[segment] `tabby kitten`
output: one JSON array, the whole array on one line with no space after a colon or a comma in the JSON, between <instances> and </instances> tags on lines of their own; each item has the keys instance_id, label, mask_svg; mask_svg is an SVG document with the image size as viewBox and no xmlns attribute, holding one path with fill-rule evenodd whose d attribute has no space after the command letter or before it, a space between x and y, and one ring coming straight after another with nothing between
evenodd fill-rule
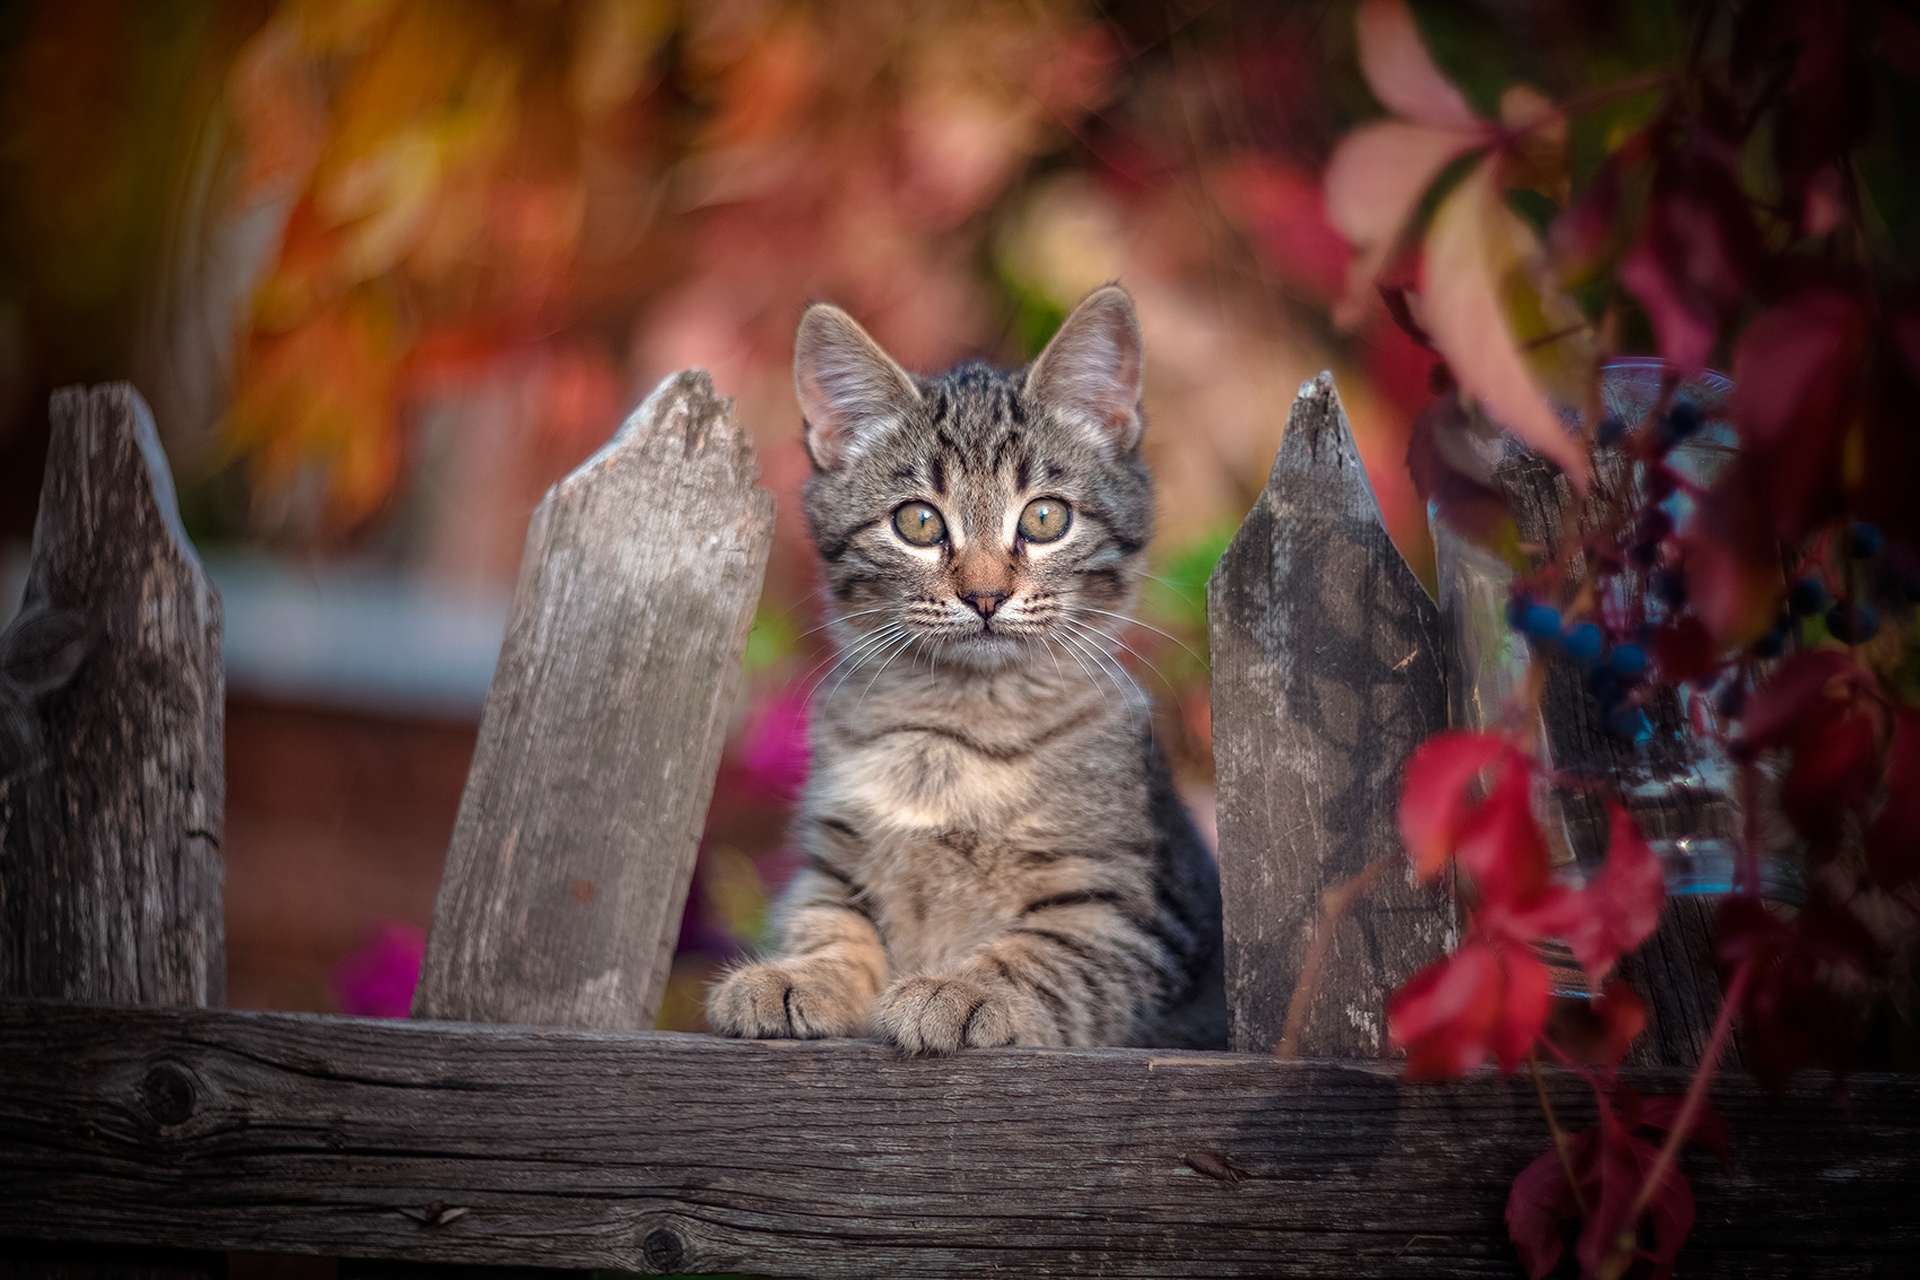
<instances>
[{"instance_id":1,"label":"tabby kitten","mask_svg":"<svg viewBox=\"0 0 1920 1280\"><path fill-rule=\"evenodd\" d=\"M804 497L841 664L818 686L811 731L813 762L796 831L809 862L783 899L784 943L778 955L732 969L708 995L708 1021L723 1034L756 1037L881 1036L916 1054L1004 1044L1216 1047L1225 1042L1217 871L1177 798L1149 727L1149 703L1112 656L1135 590L1152 521L1151 481L1140 460L1142 345L1130 295L1112 284L1085 298L1032 366L1010 374L973 362L928 379L904 372L844 311L819 303L805 312L796 339L795 378L813 470Z\"/></svg>"}]
</instances>

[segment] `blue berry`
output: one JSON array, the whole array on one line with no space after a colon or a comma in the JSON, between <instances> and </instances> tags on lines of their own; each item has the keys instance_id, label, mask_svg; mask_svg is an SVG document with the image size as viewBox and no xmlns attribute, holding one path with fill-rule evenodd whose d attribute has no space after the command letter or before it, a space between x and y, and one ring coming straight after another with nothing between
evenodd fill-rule
<instances>
[{"instance_id":1,"label":"blue berry","mask_svg":"<svg viewBox=\"0 0 1920 1280\"><path fill-rule=\"evenodd\" d=\"M1628 550L1628 560L1640 568L1650 568L1659 562L1661 551L1660 543L1656 541L1643 541L1635 544Z\"/></svg>"},{"instance_id":2,"label":"blue berry","mask_svg":"<svg viewBox=\"0 0 1920 1280\"><path fill-rule=\"evenodd\" d=\"M1880 530L1874 524L1863 521L1855 521L1849 526L1847 542L1850 555L1857 559L1867 559L1877 554L1883 545L1883 537Z\"/></svg>"},{"instance_id":3,"label":"blue berry","mask_svg":"<svg viewBox=\"0 0 1920 1280\"><path fill-rule=\"evenodd\" d=\"M1784 650L1786 639L1786 632L1777 626L1763 634L1753 642L1752 650L1756 656L1765 659L1778 657Z\"/></svg>"},{"instance_id":4,"label":"blue berry","mask_svg":"<svg viewBox=\"0 0 1920 1280\"><path fill-rule=\"evenodd\" d=\"M1661 447L1667 448L1684 440L1694 434L1704 422L1704 416L1699 408L1691 400L1679 399L1672 405L1657 431L1656 440Z\"/></svg>"},{"instance_id":5,"label":"blue berry","mask_svg":"<svg viewBox=\"0 0 1920 1280\"><path fill-rule=\"evenodd\" d=\"M1678 608L1685 603L1688 595L1688 584L1684 572L1676 567L1657 571L1652 577L1651 588L1655 597L1670 607Z\"/></svg>"},{"instance_id":6,"label":"blue berry","mask_svg":"<svg viewBox=\"0 0 1920 1280\"><path fill-rule=\"evenodd\" d=\"M1609 415L1599 423L1596 433L1597 443L1603 446L1610 446L1616 444L1625 436L1627 428L1623 419L1617 415Z\"/></svg>"},{"instance_id":7,"label":"blue berry","mask_svg":"<svg viewBox=\"0 0 1920 1280\"><path fill-rule=\"evenodd\" d=\"M1788 607L1791 613L1798 617L1810 617L1826 609L1829 603L1829 597L1825 584L1815 577L1809 576L1800 579L1793 584L1788 596Z\"/></svg>"},{"instance_id":8,"label":"blue berry","mask_svg":"<svg viewBox=\"0 0 1920 1280\"><path fill-rule=\"evenodd\" d=\"M1640 518L1636 536L1643 542L1659 542L1672 534L1674 527L1672 516L1662 507L1657 506L1648 509Z\"/></svg>"},{"instance_id":9,"label":"blue berry","mask_svg":"<svg viewBox=\"0 0 1920 1280\"><path fill-rule=\"evenodd\" d=\"M1649 661L1645 648L1637 644L1622 644L1615 647L1610 659L1610 668L1624 679L1631 680L1636 679L1646 671Z\"/></svg>"},{"instance_id":10,"label":"blue berry","mask_svg":"<svg viewBox=\"0 0 1920 1280\"><path fill-rule=\"evenodd\" d=\"M1598 660L1604 648L1604 637L1598 626L1590 622L1583 622L1568 628L1561 638L1561 646L1570 658L1583 663L1591 663Z\"/></svg>"},{"instance_id":11,"label":"blue berry","mask_svg":"<svg viewBox=\"0 0 1920 1280\"><path fill-rule=\"evenodd\" d=\"M1880 625L1877 613L1870 605L1859 603L1850 605L1842 603L1834 605L1826 614L1827 631L1836 638L1848 644L1866 643L1877 634Z\"/></svg>"},{"instance_id":12,"label":"blue berry","mask_svg":"<svg viewBox=\"0 0 1920 1280\"><path fill-rule=\"evenodd\" d=\"M1530 603L1519 628L1524 634L1539 640L1553 640L1559 637L1563 625L1559 610L1541 603Z\"/></svg>"},{"instance_id":13,"label":"blue berry","mask_svg":"<svg viewBox=\"0 0 1920 1280\"><path fill-rule=\"evenodd\" d=\"M1587 672L1586 686L1594 699L1604 711L1610 711L1630 693L1630 683L1609 665L1597 665Z\"/></svg>"},{"instance_id":14,"label":"blue berry","mask_svg":"<svg viewBox=\"0 0 1920 1280\"><path fill-rule=\"evenodd\" d=\"M1534 602L1526 594L1518 594L1509 598L1505 610L1505 620L1512 629L1524 631L1526 615Z\"/></svg>"}]
</instances>

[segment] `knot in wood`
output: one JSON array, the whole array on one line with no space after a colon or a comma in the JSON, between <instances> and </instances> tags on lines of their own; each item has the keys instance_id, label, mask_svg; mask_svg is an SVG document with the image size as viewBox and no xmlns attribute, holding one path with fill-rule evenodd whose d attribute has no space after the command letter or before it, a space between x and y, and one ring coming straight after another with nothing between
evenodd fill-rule
<instances>
[{"instance_id":1,"label":"knot in wood","mask_svg":"<svg viewBox=\"0 0 1920 1280\"><path fill-rule=\"evenodd\" d=\"M148 1114L157 1125L176 1126L187 1121L194 1112L195 1091L191 1077L181 1066L163 1061L151 1067L140 1085L141 1098Z\"/></svg>"},{"instance_id":2,"label":"knot in wood","mask_svg":"<svg viewBox=\"0 0 1920 1280\"><path fill-rule=\"evenodd\" d=\"M684 1242L674 1231L664 1228L656 1228L647 1234L642 1243L642 1255L647 1266L656 1272L666 1274L678 1272L684 1269L686 1253Z\"/></svg>"}]
</instances>

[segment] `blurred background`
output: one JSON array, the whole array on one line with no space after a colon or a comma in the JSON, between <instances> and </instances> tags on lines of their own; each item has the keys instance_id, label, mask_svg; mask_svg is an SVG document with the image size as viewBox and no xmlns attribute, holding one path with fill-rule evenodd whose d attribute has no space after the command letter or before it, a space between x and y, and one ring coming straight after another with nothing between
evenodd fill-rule
<instances>
[{"instance_id":1,"label":"blurred background","mask_svg":"<svg viewBox=\"0 0 1920 1280\"><path fill-rule=\"evenodd\" d=\"M840 302L909 367L933 371L965 357L1024 362L1085 290L1117 278L1137 297L1147 344L1148 455L1159 482L1159 529L1143 620L1129 638L1188 801L1211 826L1203 583L1266 476L1296 387L1319 368L1333 368L1393 535L1423 574L1432 558L1404 459L1409 423L1426 402L1429 360L1378 308L1345 332L1328 321L1351 251L1323 217L1319 173L1342 131L1378 111L1354 66L1351 5L1043 0L967 3L615 0L5 0L0 3L0 622L17 604L44 455L50 389L129 377L154 407L192 532L225 596L229 677L227 887L231 1003L240 1007L404 1014L532 507L668 372L702 365L752 430L781 525L748 654L749 688L718 783L662 1026L698 1028L700 986L714 966L762 937L767 901L791 872L785 814L804 771L805 676L823 656L797 491L807 469L789 377L790 337L808 299ZM1667 4L1478 2L1415 6L1440 62L1485 111L1517 77L1559 98L1677 56L1685 37Z\"/></svg>"}]
</instances>

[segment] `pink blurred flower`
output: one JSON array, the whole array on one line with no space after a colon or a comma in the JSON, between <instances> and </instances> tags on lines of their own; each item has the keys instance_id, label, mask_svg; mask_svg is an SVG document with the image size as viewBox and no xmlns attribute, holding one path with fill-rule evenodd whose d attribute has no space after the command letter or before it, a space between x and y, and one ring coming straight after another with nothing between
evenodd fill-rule
<instances>
[{"instance_id":1,"label":"pink blurred flower","mask_svg":"<svg viewBox=\"0 0 1920 1280\"><path fill-rule=\"evenodd\" d=\"M402 921L383 920L372 930L366 942L335 965L330 981L337 1010L347 1015L392 1018L408 1018L424 955L426 936L419 927Z\"/></svg>"},{"instance_id":2,"label":"pink blurred flower","mask_svg":"<svg viewBox=\"0 0 1920 1280\"><path fill-rule=\"evenodd\" d=\"M748 777L755 788L787 798L797 794L807 775L809 756L807 729L807 703L802 693L786 692L771 697L754 715L744 734L743 759Z\"/></svg>"}]
</instances>

